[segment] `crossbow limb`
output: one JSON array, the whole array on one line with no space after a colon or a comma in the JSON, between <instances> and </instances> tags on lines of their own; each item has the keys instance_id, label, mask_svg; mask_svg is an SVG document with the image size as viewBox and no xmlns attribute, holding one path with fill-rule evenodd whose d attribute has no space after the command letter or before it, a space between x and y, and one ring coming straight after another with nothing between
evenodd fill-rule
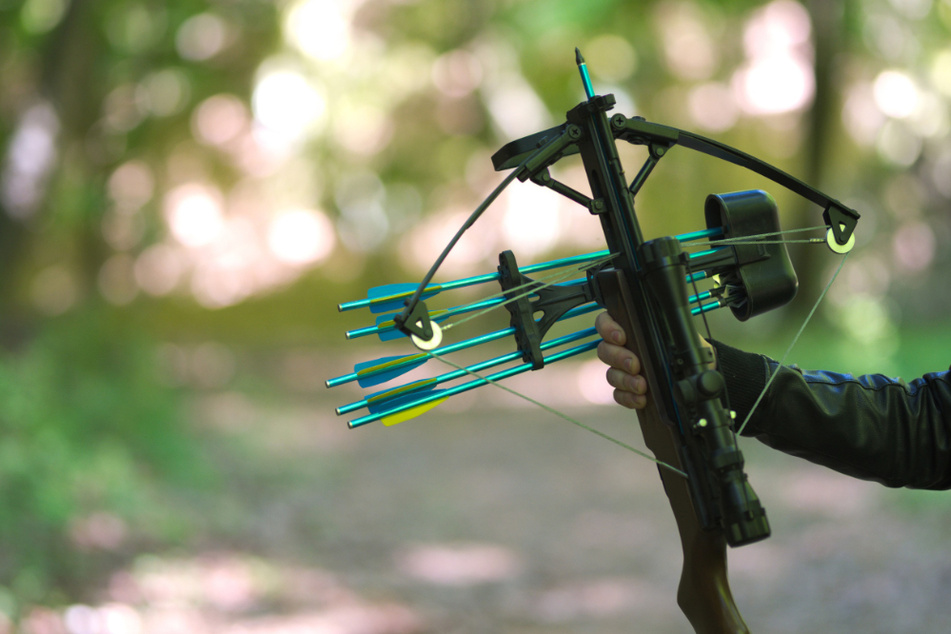
<instances>
[{"instance_id":1,"label":"crossbow limb","mask_svg":"<svg viewBox=\"0 0 951 634\"><path fill-rule=\"evenodd\" d=\"M634 198L660 159L677 144L754 171L820 205L827 230L825 242L836 252L847 253L852 247L858 213L778 169L736 149L692 133L609 112L614 106L613 95L595 96L579 52L578 59L588 99L568 112L564 124L507 144L492 157L497 170L513 170L456 235L415 291L389 287L375 298L340 306L342 310L375 303L388 307L405 298L403 310L380 318L374 332L390 330L410 337L423 353L384 359L328 382L328 387L356 379L363 385L376 385L375 375L389 378L394 368L413 368L430 358L493 338L514 335L519 351L441 376L395 388L337 410L339 414L365 407L379 412L350 422L352 427L394 415L397 422L434 406L450 395L593 349L595 341L551 355L548 350L590 335L590 330L547 342L543 338L554 322L589 311L594 302L607 309L629 334L629 348L640 357L648 385L648 406L637 414L646 445L653 453L680 532L684 559L677 601L697 633L749 632L733 600L727 576L726 547L753 543L770 536L766 513L746 478L722 375L711 368L713 359L693 324L693 316L713 307L728 306L741 321L786 303L795 295L798 283L784 246L774 239L780 232L775 204L766 192L754 191L709 196L705 206L707 231L644 241L634 208ZM517 179L548 187L587 208L601 223L608 249L588 258L586 279L555 285L531 279L525 274L544 267L519 267L510 251L500 255L499 273L471 278L472 283L498 280L502 296L483 305L504 305L510 314L510 328L472 340L442 347L442 328L436 323L450 313L427 311L424 299L442 290L429 282L454 244L506 185ZM588 196L553 179L547 168L572 153L581 155L592 194ZM616 148L617 139L648 147L648 159L629 185ZM419 396L441 382L466 375L475 375L477 380L451 390ZM721 281L712 293L690 295L690 285L716 275ZM701 237L711 238L712 249L688 255L680 244ZM479 375L483 369L518 359L522 364L489 376Z\"/></svg>"}]
</instances>

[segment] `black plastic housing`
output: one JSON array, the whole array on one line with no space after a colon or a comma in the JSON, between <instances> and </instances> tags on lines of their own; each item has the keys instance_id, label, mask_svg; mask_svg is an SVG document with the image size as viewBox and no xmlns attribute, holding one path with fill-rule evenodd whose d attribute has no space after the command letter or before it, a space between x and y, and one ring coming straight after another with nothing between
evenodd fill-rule
<instances>
[{"instance_id":1,"label":"black plastic housing","mask_svg":"<svg viewBox=\"0 0 951 634\"><path fill-rule=\"evenodd\" d=\"M729 245L735 254L735 265L720 273L722 285L740 287L744 293L731 297L730 307L736 319L743 321L788 303L795 297L798 289L798 279L785 246L781 241L779 220L777 206L771 195L761 190L748 190L732 193L708 195L705 204L705 217L708 228L723 227L723 240L745 239Z\"/></svg>"}]
</instances>

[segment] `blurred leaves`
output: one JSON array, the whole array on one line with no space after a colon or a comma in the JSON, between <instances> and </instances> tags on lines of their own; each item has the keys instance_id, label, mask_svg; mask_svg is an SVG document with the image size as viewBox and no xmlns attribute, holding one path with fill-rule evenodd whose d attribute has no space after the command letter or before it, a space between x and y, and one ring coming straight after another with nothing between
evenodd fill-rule
<instances>
[{"instance_id":1,"label":"blurred leaves","mask_svg":"<svg viewBox=\"0 0 951 634\"><path fill-rule=\"evenodd\" d=\"M951 1L892 1L614 0L290 0L286 1L0 0L0 457L0 539L10 546L0 553L0 581L32 599L82 578L81 553L103 535L161 539L179 530L163 507L168 486L190 488L204 478L177 393L157 379L156 344L213 340L253 347L321 342L343 329L332 306L369 286L418 277L471 208L500 181L488 158L503 143L558 123L582 95L573 58L574 46L583 48L598 91L616 93L620 111L706 134L775 163L861 211L858 246L828 303L827 319L853 349L894 352L900 324L945 319L951 296L942 291L951 231L950 145ZM585 212L527 184L501 200L465 239L446 267L484 272L502 248L541 257L544 250L591 248L599 230ZM705 195L765 184L728 166L679 150L667 157L638 199L646 234L696 229ZM816 223L819 212L773 190L789 227ZM822 287L828 260L801 256L803 287ZM575 183L584 176L565 160L555 175ZM526 218L546 222L545 231L525 230ZM760 329L782 328L782 322L763 320Z\"/></svg>"},{"instance_id":2,"label":"blurred leaves","mask_svg":"<svg viewBox=\"0 0 951 634\"><path fill-rule=\"evenodd\" d=\"M154 349L120 322L93 312L50 323L26 350L0 358L0 508L0 541L6 545L0 556L0 583L23 584L22 575L31 577L25 601L48 600L51 589L79 591L90 570L83 551L125 552L127 534L135 533L135 540L166 540L176 535L176 520L167 514L169 486L196 487L207 481L208 474L199 461L200 452L184 419L182 402L173 390L161 386Z\"/></svg>"}]
</instances>

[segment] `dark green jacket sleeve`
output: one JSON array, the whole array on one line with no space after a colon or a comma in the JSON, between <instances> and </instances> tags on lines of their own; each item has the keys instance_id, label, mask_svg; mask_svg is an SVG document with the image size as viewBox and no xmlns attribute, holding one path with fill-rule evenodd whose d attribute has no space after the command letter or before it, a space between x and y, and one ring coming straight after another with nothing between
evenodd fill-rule
<instances>
[{"instance_id":1,"label":"dark green jacket sleeve","mask_svg":"<svg viewBox=\"0 0 951 634\"><path fill-rule=\"evenodd\" d=\"M742 433L781 451L831 468L848 475L881 483L887 486L932 489L951 489L951 377L948 372L931 373L909 382L874 374L859 376L821 371L803 371L795 367L783 366L765 356L744 352L715 341L718 367L726 379L730 405L737 413L737 425L744 421L773 372L778 372Z\"/></svg>"}]
</instances>

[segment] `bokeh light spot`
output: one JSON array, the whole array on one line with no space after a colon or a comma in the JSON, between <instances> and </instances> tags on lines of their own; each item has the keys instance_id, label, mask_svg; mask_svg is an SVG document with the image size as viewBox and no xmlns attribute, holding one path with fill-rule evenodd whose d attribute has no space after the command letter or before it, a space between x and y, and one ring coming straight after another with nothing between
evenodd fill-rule
<instances>
[{"instance_id":1,"label":"bokeh light spot","mask_svg":"<svg viewBox=\"0 0 951 634\"><path fill-rule=\"evenodd\" d=\"M914 81L905 73L894 70L886 70L879 74L873 82L873 93L875 102L884 114L891 117L900 119L908 117L915 112L919 101L919 91Z\"/></svg>"},{"instance_id":2,"label":"bokeh light spot","mask_svg":"<svg viewBox=\"0 0 951 634\"><path fill-rule=\"evenodd\" d=\"M285 69L265 72L254 88L252 99L252 108L256 120L267 129L277 134L286 141L293 142L301 141L311 135L323 121L326 108L326 101L321 90L311 81L296 71Z\"/></svg>"},{"instance_id":3,"label":"bokeh light spot","mask_svg":"<svg viewBox=\"0 0 951 634\"><path fill-rule=\"evenodd\" d=\"M688 108L692 120L705 130L713 132L721 132L732 128L736 123L739 117L739 111L736 104L734 95L728 86L718 83L712 82L699 85L690 91L688 99Z\"/></svg>"},{"instance_id":4,"label":"bokeh light spot","mask_svg":"<svg viewBox=\"0 0 951 634\"><path fill-rule=\"evenodd\" d=\"M714 72L719 64L718 50L708 29L709 22L699 6L690 2L680 2L668 1L660 4L655 15L655 22L660 33L665 62L671 73L682 79L691 80L703 80L709 78Z\"/></svg>"},{"instance_id":5,"label":"bokeh light spot","mask_svg":"<svg viewBox=\"0 0 951 634\"><path fill-rule=\"evenodd\" d=\"M135 262L133 271L136 281L140 288L151 295L158 296L166 295L173 291L179 283L184 273L185 267L185 259L178 249L169 244L159 243L148 248L139 255Z\"/></svg>"},{"instance_id":6,"label":"bokeh light spot","mask_svg":"<svg viewBox=\"0 0 951 634\"><path fill-rule=\"evenodd\" d=\"M173 235L181 244L191 247L198 247L208 244L214 240L222 230L224 223L221 196L216 190L208 186L196 184L185 184L174 189L165 197L165 215Z\"/></svg>"},{"instance_id":7,"label":"bokeh light spot","mask_svg":"<svg viewBox=\"0 0 951 634\"><path fill-rule=\"evenodd\" d=\"M235 96L227 94L218 94L206 99L194 110L191 120L192 132L196 139L205 144L218 146L223 145L234 139L247 127L249 120L249 114L243 102Z\"/></svg>"},{"instance_id":8,"label":"bokeh light spot","mask_svg":"<svg viewBox=\"0 0 951 634\"><path fill-rule=\"evenodd\" d=\"M270 223L267 240L270 251L279 260L287 264L302 265L318 263L330 255L336 242L335 232L332 224L324 213L313 210L295 209L280 213Z\"/></svg>"},{"instance_id":9,"label":"bokeh light spot","mask_svg":"<svg viewBox=\"0 0 951 634\"><path fill-rule=\"evenodd\" d=\"M934 233L930 226L922 222L912 222L900 227L895 233L893 239L893 252L897 263L908 271L915 272L921 271L929 266L935 257L936 241Z\"/></svg>"},{"instance_id":10,"label":"bokeh light spot","mask_svg":"<svg viewBox=\"0 0 951 634\"><path fill-rule=\"evenodd\" d=\"M194 61L203 61L211 58L218 54L225 46L228 34L226 24L221 17L211 13L202 13L186 20L179 28L176 34L176 48L180 56L184 59Z\"/></svg>"},{"instance_id":11,"label":"bokeh light spot","mask_svg":"<svg viewBox=\"0 0 951 634\"><path fill-rule=\"evenodd\" d=\"M62 20L69 2L65 0L27 0L22 6L20 12L21 23L26 31L36 34L46 33L51 30Z\"/></svg>"},{"instance_id":12,"label":"bokeh light spot","mask_svg":"<svg viewBox=\"0 0 951 634\"><path fill-rule=\"evenodd\" d=\"M349 13L352 3L348 0L301 0L292 5L286 14L283 27L286 39L306 56L319 61L329 61L339 59L347 53L351 39Z\"/></svg>"},{"instance_id":13,"label":"bokeh light spot","mask_svg":"<svg viewBox=\"0 0 951 634\"><path fill-rule=\"evenodd\" d=\"M145 78L138 87L137 94L141 103L151 114L161 117L171 116L183 110L188 101L191 92L189 83L183 72L177 69L166 69L153 73Z\"/></svg>"},{"instance_id":14,"label":"bokeh light spot","mask_svg":"<svg viewBox=\"0 0 951 634\"><path fill-rule=\"evenodd\" d=\"M433 82L437 89L447 96L457 98L471 94L481 84L483 77L483 70L479 59L470 52L463 49L456 49L439 57L432 65L432 76Z\"/></svg>"},{"instance_id":15,"label":"bokeh light spot","mask_svg":"<svg viewBox=\"0 0 951 634\"><path fill-rule=\"evenodd\" d=\"M583 51L593 75L610 82L620 82L630 78L638 68L638 59L636 51L629 41L620 36L612 34L599 36L586 43Z\"/></svg>"},{"instance_id":16,"label":"bokeh light spot","mask_svg":"<svg viewBox=\"0 0 951 634\"><path fill-rule=\"evenodd\" d=\"M116 204L116 209L121 212L129 212L138 209L150 200L153 196L155 184L151 170L143 161L133 160L122 164L110 175L107 185L108 192Z\"/></svg>"},{"instance_id":17,"label":"bokeh light spot","mask_svg":"<svg viewBox=\"0 0 951 634\"><path fill-rule=\"evenodd\" d=\"M889 120L883 126L879 135L876 146L880 156L887 161L897 166L911 166L921 154L923 146L922 140L908 130L906 126L895 120Z\"/></svg>"}]
</instances>

